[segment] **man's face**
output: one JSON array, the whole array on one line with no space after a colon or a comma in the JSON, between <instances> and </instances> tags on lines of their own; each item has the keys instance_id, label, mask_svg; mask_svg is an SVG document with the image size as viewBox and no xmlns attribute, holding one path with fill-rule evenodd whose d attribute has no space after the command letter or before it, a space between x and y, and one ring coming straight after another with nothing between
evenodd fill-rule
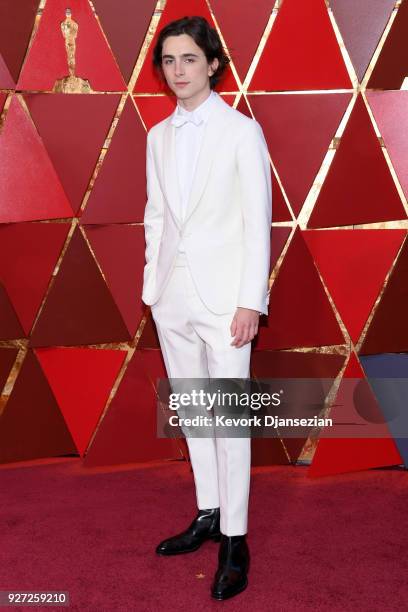
<instances>
[{"instance_id":1,"label":"man's face","mask_svg":"<svg viewBox=\"0 0 408 612\"><path fill-rule=\"evenodd\" d=\"M218 59L214 59L211 65L208 64L207 59L202 49L197 45L192 37L186 34L182 34L177 36L170 36L165 39L162 50L162 67L163 73L169 87L175 94L179 98L183 100L199 98L201 94L210 89L209 82L209 78L217 68L218 64Z\"/></svg>"}]
</instances>

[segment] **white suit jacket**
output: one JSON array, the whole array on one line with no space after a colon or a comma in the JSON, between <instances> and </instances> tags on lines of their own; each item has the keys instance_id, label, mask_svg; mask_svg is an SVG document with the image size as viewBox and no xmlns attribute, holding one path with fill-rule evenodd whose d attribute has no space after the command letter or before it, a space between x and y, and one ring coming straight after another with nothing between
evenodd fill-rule
<instances>
[{"instance_id":1,"label":"white suit jacket","mask_svg":"<svg viewBox=\"0 0 408 612\"><path fill-rule=\"evenodd\" d=\"M267 314L269 301L270 236L272 209L271 170L267 146L260 123L229 106L218 94L205 126L185 218L183 224L176 213L180 196L176 164L175 133L176 127L171 125L171 115L151 128L147 135L146 169L147 187L147 201L144 218L146 247L142 299L146 305L152 305L159 299L173 267L179 242L182 236L188 264L197 290L206 307L216 314L225 314L240 306Z\"/></svg>"}]
</instances>

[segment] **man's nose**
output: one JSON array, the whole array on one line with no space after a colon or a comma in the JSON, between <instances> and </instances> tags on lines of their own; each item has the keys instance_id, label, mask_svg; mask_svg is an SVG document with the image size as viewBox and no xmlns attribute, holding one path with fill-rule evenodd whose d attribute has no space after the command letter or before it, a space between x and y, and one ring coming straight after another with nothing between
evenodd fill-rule
<instances>
[{"instance_id":1,"label":"man's nose","mask_svg":"<svg viewBox=\"0 0 408 612\"><path fill-rule=\"evenodd\" d=\"M175 66L176 75L180 75L184 74L184 65L182 60L176 60L176 68Z\"/></svg>"}]
</instances>

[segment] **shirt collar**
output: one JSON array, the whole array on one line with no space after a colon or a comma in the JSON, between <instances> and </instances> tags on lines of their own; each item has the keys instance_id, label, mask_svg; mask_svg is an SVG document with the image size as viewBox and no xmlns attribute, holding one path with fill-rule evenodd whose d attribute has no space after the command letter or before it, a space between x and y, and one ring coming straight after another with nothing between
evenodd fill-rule
<instances>
[{"instance_id":1,"label":"shirt collar","mask_svg":"<svg viewBox=\"0 0 408 612\"><path fill-rule=\"evenodd\" d=\"M192 111L189 111L184 108L177 102L175 113L176 114L189 117L193 114L201 119L205 122L207 121L217 94L213 89L211 91L207 98L197 107Z\"/></svg>"}]
</instances>

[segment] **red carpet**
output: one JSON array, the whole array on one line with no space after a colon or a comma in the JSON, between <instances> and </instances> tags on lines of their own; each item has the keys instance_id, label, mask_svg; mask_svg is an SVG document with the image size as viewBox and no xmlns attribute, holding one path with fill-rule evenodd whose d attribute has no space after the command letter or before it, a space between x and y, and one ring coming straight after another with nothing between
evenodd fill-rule
<instances>
[{"instance_id":1,"label":"red carpet","mask_svg":"<svg viewBox=\"0 0 408 612\"><path fill-rule=\"evenodd\" d=\"M162 558L155 555L154 548L161 539L183 529L192 519L196 511L192 477L185 462L174 462L107 469L83 469L78 458L3 465L0 470L2 540L0 550L0 590L69 590L72 610L113 611L231 610L326 611L384 610L405 609L408 595L407 471L386 469L313 479L306 478L307 467L281 467L253 468L248 539L252 556L249 589L227 602L211 601L209 590L216 564L217 544L208 542L197 552L172 558ZM40 607L49 610L68 609Z\"/></svg>"}]
</instances>

